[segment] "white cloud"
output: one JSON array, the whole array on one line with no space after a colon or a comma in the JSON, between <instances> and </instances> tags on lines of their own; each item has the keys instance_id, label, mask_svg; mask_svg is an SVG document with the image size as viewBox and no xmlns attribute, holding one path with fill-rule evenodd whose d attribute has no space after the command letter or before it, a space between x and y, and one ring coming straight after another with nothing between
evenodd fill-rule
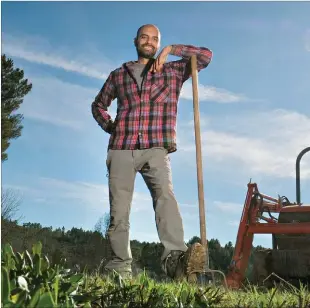
<instances>
[{"instance_id":1,"label":"white cloud","mask_svg":"<svg viewBox=\"0 0 310 308\"><path fill-rule=\"evenodd\" d=\"M33 89L26 97L21 109L25 118L30 118L60 126L62 126L73 129L82 129L85 125L85 114L90 113L90 106L93 99L96 94L96 90L91 89L61 81L55 78L31 78L31 82L33 83Z\"/></svg>"},{"instance_id":2,"label":"white cloud","mask_svg":"<svg viewBox=\"0 0 310 308\"><path fill-rule=\"evenodd\" d=\"M214 201L214 205L223 212L230 213L234 212L239 213L241 212L243 206L242 204L230 202Z\"/></svg>"},{"instance_id":3,"label":"white cloud","mask_svg":"<svg viewBox=\"0 0 310 308\"><path fill-rule=\"evenodd\" d=\"M78 54L68 47L56 47L40 37L32 36L13 36L4 32L3 37L3 52L11 56L23 59L33 63L42 64L87 76L98 79L106 79L110 71L115 68L110 61L97 51L92 50L92 55L89 51L84 54ZM209 101L221 103L232 103L248 101L254 101L242 94L237 94L230 91L212 86L199 85L199 99L202 101ZM192 91L191 80L185 83L181 93L181 98L188 100L192 100Z\"/></svg>"},{"instance_id":4,"label":"white cloud","mask_svg":"<svg viewBox=\"0 0 310 308\"><path fill-rule=\"evenodd\" d=\"M272 234L255 234L254 236L258 238L270 238L271 239L272 238Z\"/></svg>"},{"instance_id":5,"label":"white cloud","mask_svg":"<svg viewBox=\"0 0 310 308\"><path fill-rule=\"evenodd\" d=\"M30 74L30 80L33 84L33 89L25 98L20 110L24 115L25 118L29 118L59 126L77 130L85 130L88 125L92 125L93 119L91 113L91 104L100 89L90 88L62 81L56 78L40 77L31 78ZM109 111L112 117L115 117L116 106L113 105Z\"/></svg>"},{"instance_id":6,"label":"white cloud","mask_svg":"<svg viewBox=\"0 0 310 308\"><path fill-rule=\"evenodd\" d=\"M145 193L139 192L134 191L133 195L132 212L138 212L142 211L153 212L153 205L151 197L149 193Z\"/></svg>"},{"instance_id":7,"label":"white cloud","mask_svg":"<svg viewBox=\"0 0 310 308\"><path fill-rule=\"evenodd\" d=\"M51 178L42 177L33 182L28 178L30 184L18 185L19 186L10 185L10 187L22 192L24 196L44 205L44 203L56 204L58 205L62 203L72 204L73 207L76 204L81 204L95 209L102 208L104 205L107 209L108 195L108 189L106 185L99 185L90 183L78 182L72 182Z\"/></svg>"},{"instance_id":8,"label":"white cloud","mask_svg":"<svg viewBox=\"0 0 310 308\"><path fill-rule=\"evenodd\" d=\"M279 177L295 177L295 164L296 158L299 152L310 145L310 118L306 115L284 110L273 110L269 112L259 112L248 114L243 114L226 119L223 123L225 125L221 130L217 130L210 128L203 130L201 134L203 149L203 155L207 157L208 162L212 161L214 167L215 163L220 168L229 165L240 173L242 168L246 171L249 176L261 174ZM182 140L180 147L184 153L195 151L195 147L194 140L192 135L185 135L182 130ZM301 174L303 179L310 179L310 161L304 156ZM214 123L221 120L214 119Z\"/></svg>"},{"instance_id":9,"label":"white cloud","mask_svg":"<svg viewBox=\"0 0 310 308\"><path fill-rule=\"evenodd\" d=\"M6 187L11 188L19 192L24 196L29 198L42 205L46 203L53 204L58 206L61 204L70 204L73 206L77 204L90 208L101 211L104 209L108 212L109 206L109 190L108 185L85 182L78 182L80 181L71 182L54 178L42 177L30 184L20 185L3 185ZM147 211L152 211L151 200L148 194L139 192L135 192L133 196L132 207L132 212ZM27 180L31 183L31 179Z\"/></svg>"},{"instance_id":10,"label":"white cloud","mask_svg":"<svg viewBox=\"0 0 310 308\"><path fill-rule=\"evenodd\" d=\"M200 127L205 127L209 125L210 125L211 119L207 116L201 113L200 116ZM194 128L194 120L191 120L186 123L181 122L179 125L180 127L184 126L182 127L187 127L187 128L189 127Z\"/></svg>"},{"instance_id":11,"label":"white cloud","mask_svg":"<svg viewBox=\"0 0 310 308\"><path fill-rule=\"evenodd\" d=\"M231 226L235 227L239 227L240 221L235 220L233 221L229 221L228 225L229 224Z\"/></svg>"},{"instance_id":12,"label":"white cloud","mask_svg":"<svg viewBox=\"0 0 310 308\"><path fill-rule=\"evenodd\" d=\"M306 51L310 52L310 29L308 29L305 34L304 39L304 44Z\"/></svg>"},{"instance_id":13,"label":"white cloud","mask_svg":"<svg viewBox=\"0 0 310 308\"><path fill-rule=\"evenodd\" d=\"M14 36L4 33L2 36L3 42L2 44L3 52L8 55L23 59L35 63L42 64L81 74L90 77L100 79L104 79L107 77L107 73L111 66L102 61L102 56L97 58L94 62L94 57L88 54L83 55L79 55L71 48L62 48L53 46L47 41L39 37L19 36L20 37Z\"/></svg>"},{"instance_id":14,"label":"white cloud","mask_svg":"<svg viewBox=\"0 0 310 308\"><path fill-rule=\"evenodd\" d=\"M198 89L199 101L208 101L220 103L233 103L249 101L254 101L243 94L239 94L220 88L219 88L212 86L206 86L199 84ZM181 92L180 97L186 100L193 100L192 86L191 81L187 81L184 85Z\"/></svg>"}]
</instances>

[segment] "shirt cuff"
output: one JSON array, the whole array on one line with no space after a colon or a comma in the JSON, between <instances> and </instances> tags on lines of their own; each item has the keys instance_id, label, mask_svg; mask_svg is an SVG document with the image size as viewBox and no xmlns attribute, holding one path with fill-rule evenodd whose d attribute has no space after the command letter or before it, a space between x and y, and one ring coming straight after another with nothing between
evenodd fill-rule
<instances>
[{"instance_id":1,"label":"shirt cuff","mask_svg":"<svg viewBox=\"0 0 310 308\"><path fill-rule=\"evenodd\" d=\"M182 45L171 45L172 47L172 49L170 53L172 55L182 57L182 52L183 50Z\"/></svg>"}]
</instances>

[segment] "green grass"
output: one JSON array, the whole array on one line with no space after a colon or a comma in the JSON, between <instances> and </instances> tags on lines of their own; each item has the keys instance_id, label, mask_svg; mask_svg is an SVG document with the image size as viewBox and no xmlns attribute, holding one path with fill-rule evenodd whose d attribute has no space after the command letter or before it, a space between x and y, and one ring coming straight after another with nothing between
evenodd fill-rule
<instances>
[{"instance_id":1,"label":"green grass","mask_svg":"<svg viewBox=\"0 0 310 308\"><path fill-rule=\"evenodd\" d=\"M287 284L279 286L269 290L252 286L237 291L227 290L223 287L210 285L200 286L185 282L179 283L173 282L159 283L151 279L145 274L141 274L130 281L123 281L116 275L114 280L98 276L89 277L89 291L97 287L100 295L97 301L102 303L96 307L199 307L296 307L310 307L310 292L304 287L296 288Z\"/></svg>"},{"instance_id":2,"label":"green grass","mask_svg":"<svg viewBox=\"0 0 310 308\"><path fill-rule=\"evenodd\" d=\"M145 308L154 307L158 308L223 307L255 307L259 308L272 307L287 307L310 308L310 291L304 287L297 288L284 281L278 286L270 290L249 285L241 291L228 291L221 286L190 284L186 282L158 282L148 277L145 272L130 280L124 280L118 275L108 278L98 274L90 275L83 273L73 273L65 268L65 263L50 265L48 258L42 254L42 244L39 242L33 246L32 252L15 253L9 244L3 246L1 258L1 301L2 307L40 307L56 308L73 307Z\"/></svg>"}]
</instances>

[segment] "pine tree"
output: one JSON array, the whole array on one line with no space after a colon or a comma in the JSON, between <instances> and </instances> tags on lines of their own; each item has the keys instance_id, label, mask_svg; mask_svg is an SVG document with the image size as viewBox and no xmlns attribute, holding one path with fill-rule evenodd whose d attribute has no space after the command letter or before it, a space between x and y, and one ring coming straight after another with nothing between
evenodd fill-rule
<instances>
[{"instance_id":1,"label":"pine tree","mask_svg":"<svg viewBox=\"0 0 310 308\"><path fill-rule=\"evenodd\" d=\"M18 68L14 68L14 64L12 59L8 58L3 54L1 57L1 160L4 161L8 159L6 151L9 148L11 139L15 139L21 136L23 115L21 114L15 113L20 107L24 98L32 88L32 84L26 79L24 79L24 71Z\"/></svg>"}]
</instances>

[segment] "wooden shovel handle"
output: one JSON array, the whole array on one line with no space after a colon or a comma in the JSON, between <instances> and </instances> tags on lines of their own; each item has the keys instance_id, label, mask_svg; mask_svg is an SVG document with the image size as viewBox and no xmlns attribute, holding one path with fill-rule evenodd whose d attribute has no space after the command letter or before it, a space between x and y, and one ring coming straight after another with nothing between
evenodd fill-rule
<instances>
[{"instance_id":1,"label":"wooden shovel handle","mask_svg":"<svg viewBox=\"0 0 310 308\"><path fill-rule=\"evenodd\" d=\"M195 135L196 151L197 178L198 186L199 212L200 222L200 230L201 244L205 247L208 257L208 252L206 232L205 211L204 193L203 180L202 155L201 143L200 122L199 102L198 89L198 77L197 62L197 58L195 54L191 58L192 87L193 91L193 98L194 120Z\"/></svg>"}]
</instances>

